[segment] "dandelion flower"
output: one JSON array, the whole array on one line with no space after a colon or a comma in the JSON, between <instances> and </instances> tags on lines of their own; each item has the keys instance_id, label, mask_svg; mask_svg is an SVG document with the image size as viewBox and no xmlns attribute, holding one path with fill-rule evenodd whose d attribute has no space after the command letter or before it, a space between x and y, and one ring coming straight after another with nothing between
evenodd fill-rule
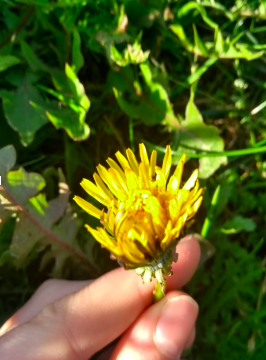
<instances>
[{"instance_id":1,"label":"dandelion flower","mask_svg":"<svg viewBox=\"0 0 266 360\"><path fill-rule=\"evenodd\" d=\"M80 197L76 196L74 198L78 205L91 215L99 219L103 226L95 229L86 224L86 228L101 245L110 251L111 257L117 259L119 263L128 269L136 269L137 274L141 275L145 283L149 282L154 277L160 285L163 293L165 288L166 277L172 274L172 262L177 260L177 255L175 251L175 247L183 229L191 220L201 205L204 189L199 189L198 170L194 171L186 183L182 185L181 179L186 155L182 156L172 176L169 179L172 159L170 146L167 146L161 169L156 164L157 153L154 149L149 160L144 144L139 145L141 163L139 164L134 154L130 149L126 150L127 159L119 152L115 153L118 162L110 158L107 159L108 169L101 165L97 166L98 174L94 173L95 184L87 179L82 180L81 185L85 191L108 209L100 210Z\"/></svg>"}]
</instances>

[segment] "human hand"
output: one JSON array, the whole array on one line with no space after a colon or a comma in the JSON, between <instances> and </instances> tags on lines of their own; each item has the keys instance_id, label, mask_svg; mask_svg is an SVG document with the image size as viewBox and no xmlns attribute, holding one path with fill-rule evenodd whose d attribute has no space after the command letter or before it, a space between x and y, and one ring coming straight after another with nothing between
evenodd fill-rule
<instances>
[{"instance_id":1,"label":"human hand","mask_svg":"<svg viewBox=\"0 0 266 360\"><path fill-rule=\"evenodd\" d=\"M100 359L121 360L163 360L178 359L183 350L191 346L195 336L195 323L198 311L198 306L192 298L180 291L174 290L181 287L190 280L198 264L200 256L200 249L197 241L192 236L188 236L179 242L177 246L178 260L173 266L174 276L167 278L167 295L157 303L152 304L154 283L142 284L141 278L132 271L125 271L122 267L106 274L94 281L79 281L49 280L42 285L27 303L4 324L0 331L0 360L86 360L115 339L122 335L111 354L102 354Z\"/></svg>"}]
</instances>

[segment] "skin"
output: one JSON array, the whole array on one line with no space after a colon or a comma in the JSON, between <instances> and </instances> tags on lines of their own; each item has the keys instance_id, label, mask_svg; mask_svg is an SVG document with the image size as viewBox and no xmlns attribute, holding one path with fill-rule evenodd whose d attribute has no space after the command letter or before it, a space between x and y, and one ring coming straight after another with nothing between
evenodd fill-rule
<instances>
[{"instance_id":1,"label":"skin","mask_svg":"<svg viewBox=\"0 0 266 360\"><path fill-rule=\"evenodd\" d=\"M197 267L200 257L200 248L197 241L191 236L187 236L178 243L177 250L179 257L178 262L173 265L174 276L167 278L167 294L162 300L153 305L153 295L154 283L143 285L141 277L137 276L134 271L126 271L120 268L110 272L93 281L78 281L50 280L45 282L25 305L12 316L2 327L0 331L0 360L86 360L119 337L119 341L102 352L97 359L124 360L139 360L143 359L160 360L180 359L182 351L192 345L195 335L195 324L198 312L198 307L195 301L185 293L177 290L189 281Z\"/></svg>"}]
</instances>

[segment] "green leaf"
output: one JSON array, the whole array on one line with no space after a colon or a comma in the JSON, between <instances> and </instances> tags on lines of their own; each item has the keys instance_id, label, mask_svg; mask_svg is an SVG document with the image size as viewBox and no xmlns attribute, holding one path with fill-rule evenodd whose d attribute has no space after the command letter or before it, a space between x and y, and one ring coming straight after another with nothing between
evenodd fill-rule
<instances>
[{"instance_id":1,"label":"green leaf","mask_svg":"<svg viewBox=\"0 0 266 360\"><path fill-rule=\"evenodd\" d=\"M193 50L200 53L204 56L207 57L209 56L209 53L205 45L202 41L199 36L195 25L193 23L194 40L196 47L197 48Z\"/></svg>"},{"instance_id":2,"label":"green leaf","mask_svg":"<svg viewBox=\"0 0 266 360\"><path fill-rule=\"evenodd\" d=\"M228 38L225 42L223 39L222 34L218 27L215 29L214 38L214 42L208 42L204 43L200 38L197 32L195 25L193 25L194 35L194 39L195 45L193 45L187 37L183 28L180 24L174 24L170 25L170 29L177 35L180 41L187 51L199 56L208 57L218 57L222 59L245 59L249 61L259 58L264 54L264 51L252 52L248 50L249 44L244 44L238 43L234 44L232 40Z\"/></svg>"},{"instance_id":3,"label":"green leaf","mask_svg":"<svg viewBox=\"0 0 266 360\"><path fill-rule=\"evenodd\" d=\"M31 104L31 102L42 104L43 100L40 94L36 88L30 81L30 76L25 76L21 78L21 82L16 91L0 90L0 95L3 101L4 112L8 122L13 129L19 132L21 139L22 144L26 146L30 144L33 140L36 131L44 125L48 121L44 114L42 116Z\"/></svg>"},{"instance_id":4,"label":"green leaf","mask_svg":"<svg viewBox=\"0 0 266 360\"><path fill-rule=\"evenodd\" d=\"M22 264L33 248L40 240L43 245L51 240L49 235L54 236L49 232L52 230L52 226L63 216L68 202L69 192L65 183L61 183L59 187L60 193L58 197L47 203L45 195L41 193L30 199L28 203L25 205L25 209L30 216L25 215L25 213L19 213L17 217L17 224L13 235L11 249L11 254L18 260L18 266ZM44 231L48 229L48 232Z\"/></svg>"},{"instance_id":5,"label":"green leaf","mask_svg":"<svg viewBox=\"0 0 266 360\"><path fill-rule=\"evenodd\" d=\"M217 28L215 31L214 39L214 47L215 51L219 56L220 58L237 59L241 59L241 58L245 59L249 61L254 60L260 57L264 54L264 51L254 52L249 51L247 47L249 46L246 44L238 44L240 43L233 44L229 38L224 41L223 38L221 31Z\"/></svg>"},{"instance_id":6,"label":"green leaf","mask_svg":"<svg viewBox=\"0 0 266 360\"><path fill-rule=\"evenodd\" d=\"M144 80L144 86L141 85L134 77L131 69L128 67L123 70L122 75L117 73L112 73L109 79L115 85L113 89L118 103L124 112L130 117L134 119L139 119L147 125L151 125L159 123L166 123L172 126L178 126L179 124L174 114L167 92L161 84L153 80L152 72L148 64L144 63L139 66Z\"/></svg>"},{"instance_id":7,"label":"green leaf","mask_svg":"<svg viewBox=\"0 0 266 360\"><path fill-rule=\"evenodd\" d=\"M75 29L74 28L73 34L72 53L72 67L76 74L77 74L84 64L84 59L81 50L81 41L79 32Z\"/></svg>"},{"instance_id":8,"label":"green leaf","mask_svg":"<svg viewBox=\"0 0 266 360\"><path fill-rule=\"evenodd\" d=\"M85 120L82 115L81 119L77 113L74 113L71 109L65 108L57 110L50 110L46 112L48 118L56 128L60 128L64 129L67 133L73 140L80 141L87 139L89 137L90 131L89 126L82 120Z\"/></svg>"},{"instance_id":9,"label":"green leaf","mask_svg":"<svg viewBox=\"0 0 266 360\"><path fill-rule=\"evenodd\" d=\"M0 55L0 72L1 72L11 67L20 63L21 61L20 59L12 55Z\"/></svg>"},{"instance_id":10,"label":"green leaf","mask_svg":"<svg viewBox=\"0 0 266 360\"><path fill-rule=\"evenodd\" d=\"M180 24L173 24L168 27L178 36L178 37L181 42L185 48L186 49L190 52L194 52L194 46L189 40L187 37L183 28Z\"/></svg>"},{"instance_id":11,"label":"green leaf","mask_svg":"<svg viewBox=\"0 0 266 360\"><path fill-rule=\"evenodd\" d=\"M69 85L71 90L73 94L74 100L76 104L80 105L82 111L83 108L83 112L84 118L90 106L90 101L88 97L86 96L84 88L82 84L79 80L77 76L70 66L66 64L65 70Z\"/></svg>"},{"instance_id":12,"label":"green leaf","mask_svg":"<svg viewBox=\"0 0 266 360\"><path fill-rule=\"evenodd\" d=\"M12 256L16 258L16 266L19 267L25 264L29 255L33 250L42 251L50 244L51 250L49 253L49 258L56 258L54 270L58 275L66 259L72 255L76 255L81 259L88 261L83 255L75 241L77 230L77 221L68 202L69 198L69 190L62 173L59 169L59 196L47 202L45 194L38 192L44 188L45 184L44 180L41 175L34 173L28 173L22 168L15 171L9 171L0 192L0 222L1 228L16 212L16 223L12 238L12 243L9 252ZM12 150L9 148L10 156L7 158L7 149L3 148L0 152L9 164L7 168L13 166Z\"/></svg>"},{"instance_id":13,"label":"green leaf","mask_svg":"<svg viewBox=\"0 0 266 360\"><path fill-rule=\"evenodd\" d=\"M40 174L32 172L28 174L22 167L17 170L9 171L6 178L6 188L12 195L20 204L24 204L30 197L34 196L45 187L45 182L43 178Z\"/></svg>"},{"instance_id":14,"label":"green leaf","mask_svg":"<svg viewBox=\"0 0 266 360\"><path fill-rule=\"evenodd\" d=\"M3 182L5 177L9 170L10 170L14 167L16 160L16 153L15 149L13 145L9 145L1 149L0 150L0 173L2 181Z\"/></svg>"},{"instance_id":15,"label":"green leaf","mask_svg":"<svg viewBox=\"0 0 266 360\"><path fill-rule=\"evenodd\" d=\"M241 215L237 215L232 219L226 221L223 226L221 230L223 233L230 234L235 234L240 232L243 231L251 232L255 230L256 229L256 225L254 221L252 219L243 217Z\"/></svg>"},{"instance_id":16,"label":"green leaf","mask_svg":"<svg viewBox=\"0 0 266 360\"><path fill-rule=\"evenodd\" d=\"M201 14L202 18L205 22L207 24L212 28L215 29L218 27L218 24L212 21L208 16L206 11L204 7L197 3L191 1L182 6L178 11L178 17L181 18L188 14L191 10L196 10Z\"/></svg>"},{"instance_id":17,"label":"green leaf","mask_svg":"<svg viewBox=\"0 0 266 360\"><path fill-rule=\"evenodd\" d=\"M63 107L62 104L56 105L52 102L45 104L45 106L41 106L35 103L31 105L39 112L40 116L46 116L55 127L64 129L73 140L80 141L87 139L90 133L89 127L86 123L86 115L90 106L90 101L86 94L83 86L72 68L66 63L66 72L69 88L72 94L62 94L52 89L50 89L44 86L38 86L43 90L54 96L69 107Z\"/></svg>"},{"instance_id":18,"label":"green leaf","mask_svg":"<svg viewBox=\"0 0 266 360\"><path fill-rule=\"evenodd\" d=\"M185 120L182 122L183 130L179 131L179 141L180 147L177 149L185 152L188 148L190 152L194 150L221 152L224 150L224 142L218 133L218 129L214 126L205 124L203 120L202 116L194 102L196 83L190 87L191 89L190 98L185 111ZM227 159L224 155L220 157L212 158L203 158L199 159L199 174L200 178L209 178L221 165L226 164Z\"/></svg>"},{"instance_id":19,"label":"green leaf","mask_svg":"<svg viewBox=\"0 0 266 360\"><path fill-rule=\"evenodd\" d=\"M29 65L33 71L43 70L44 71L48 71L48 68L45 63L38 58L32 49L25 41L21 41L21 46L23 54Z\"/></svg>"},{"instance_id":20,"label":"green leaf","mask_svg":"<svg viewBox=\"0 0 266 360\"><path fill-rule=\"evenodd\" d=\"M15 163L16 157L16 153L14 147L10 145L0 150L0 167L2 184L3 188L0 187L0 227L2 227L6 221L10 218L13 213L18 211L18 207L24 204L31 196L35 196L38 192L44 188L45 182L42 176L36 173L28 173L22 168L12 171L8 171L13 167Z\"/></svg>"}]
</instances>

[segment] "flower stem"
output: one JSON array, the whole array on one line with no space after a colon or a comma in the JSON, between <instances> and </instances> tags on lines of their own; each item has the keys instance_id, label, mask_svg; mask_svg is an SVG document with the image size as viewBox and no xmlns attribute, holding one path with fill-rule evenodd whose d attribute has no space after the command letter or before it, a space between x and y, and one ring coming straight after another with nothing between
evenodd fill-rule
<instances>
[{"instance_id":1,"label":"flower stem","mask_svg":"<svg viewBox=\"0 0 266 360\"><path fill-rule=\"evenodd\" d=\"M164 296L165 295L163 291L162 290L162 286L165 290L166 286L166 282L165 280L163 284L160 284L157 280L156 284L155 289L153 293L154 297L153 298L153 302L155 303L162 299Z\"/></svg>"}]
</instances>

